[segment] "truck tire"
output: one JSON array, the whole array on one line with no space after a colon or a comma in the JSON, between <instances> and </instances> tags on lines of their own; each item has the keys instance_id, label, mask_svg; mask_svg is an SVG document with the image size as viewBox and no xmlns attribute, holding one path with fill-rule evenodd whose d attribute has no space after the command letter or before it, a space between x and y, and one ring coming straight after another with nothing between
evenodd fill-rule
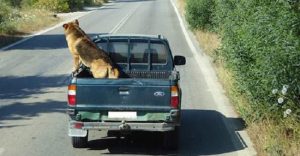
<instances>
[{"instance_id":1,"label":"truck tire","mask_svg":"<svg viewBox=\"0 0 300 156\"><path fill-rule=\"evenodd\" d=\"M179 145L179 127L176 127L175 130L171 131L165 132L163 136L164 137L163 140L163 147L166 149L177 150Z\"/></svg>"},{"instance_id":2,"label":"truck tire","mask_svg":"<svg viewBox=\"0 0 300 156\"><path fill-rule=\"evenodd\" d=\"M87 147L88 141L88 134L84 137L72 137L72 144L74 148L83 148Z\"/></svg>"}]
</instances>

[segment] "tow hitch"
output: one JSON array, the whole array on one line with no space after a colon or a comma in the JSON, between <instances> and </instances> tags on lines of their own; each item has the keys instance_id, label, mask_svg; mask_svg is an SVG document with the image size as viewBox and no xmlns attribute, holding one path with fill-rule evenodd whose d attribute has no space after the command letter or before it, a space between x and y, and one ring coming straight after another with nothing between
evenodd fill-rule
<instances>
[{"instance_id":1,"label":"tow hitch","mask_svg":"<svg viewBox=\"0 0 300 156\"><path fill-rule=\"evenodd\" d=\"M121 125L119 127L120 130L123 131L129 131L130 129L130 127L125 121L124 119L121 123Z\"/></svg>"}]
</instances>

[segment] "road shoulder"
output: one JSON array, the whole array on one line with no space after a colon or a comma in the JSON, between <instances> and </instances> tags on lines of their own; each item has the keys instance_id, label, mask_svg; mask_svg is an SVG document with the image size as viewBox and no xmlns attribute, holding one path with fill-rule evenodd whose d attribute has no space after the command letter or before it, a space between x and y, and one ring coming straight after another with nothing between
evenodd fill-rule
<instances>
[{"instance_id":1,"label":"road shoulder","mask_svg":"<svg viewBox=\"0 0 300 156\"><path fill-rule=\"evenodd\" d=\"M238 114L234 110L234 108L227 97L226 98L225 92L218 80L217 76L212 64L211 58L204 53L201 48L194 35L191 31L187 29L188 27L184 17L179 14L178 6L177 5L176 0L170 0L178 18L180 25L186 40L202 73L204 74L205 81L211 90L214 90L213 95L214 100L217 104L218 110L221 113L227 118L239 118ZM237 151L238 155L244 156L247 155L256 155L257 153L250 138L247 133L245 129L241 130L236 130L232 135L236 135L240 139L240 143L233 143L236 144L241 144L245 145L243 150ZM234 123L223 120L225 124L227 129L235 129L238 123ZM234 138L234 136L231 137Z\"/></svg>"}]
</instances>

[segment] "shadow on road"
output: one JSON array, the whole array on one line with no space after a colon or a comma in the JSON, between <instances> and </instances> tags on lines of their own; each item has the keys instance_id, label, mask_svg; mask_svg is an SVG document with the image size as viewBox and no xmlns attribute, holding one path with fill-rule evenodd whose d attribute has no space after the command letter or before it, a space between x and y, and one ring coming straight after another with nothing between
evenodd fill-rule
<instances>
[{"instance_id":1,"label":"shadow on road","mask_svg":"<svg viewBox=\"0 0 300 156\"><path fill-rule=\"evenodd\" d=\"M43 94L56 94L60 92L54 87L59 87L66 86L68 79L68 75L59 75L55 76L32 76L18 77L12 76L4 77L0 77L0 101L1 99L0 108L0 128L12 128L22 126L26 126L21 123L20 125L14 125L14 122L8 122L14 120L28 120L34 117L38 116L42 113L55 113L53 112L65 113L66 103L64 99L58 101L54 100L50 100L46 95L41 100L39 96ZM26 100L23 102L15 102L14 100L20 101L19 99ZM51 89L48 88L55 88Z\"/></svg>"},{"instance_id":2,"label":"shadow on road","mask_svg":"<svg viewBox=\"0 0 300 156\"><path fill-rule=\"evenodd\" d=\"M0 35L0 48L1 48L8 45L18 41L24 38L16 35Z\"/></svg>"},{"instance_id":3,"label":"shadow on road","mask_svg":"<svg viewBox=\"0 0 300 156\"><path fill-rule=\"evenodd\" d=\"M244 144L241 142L239 137L235 132L245 128L245 124L241 118L227 118L219 112L212 110L182 110L182 125L180 138L181 142L181 146L180 155L209 155L222 154L236 151L241 150L245 148Z\"/></svg>"},{"instance_id":4,"label":"shadow on road","mask_svg":"<svg viewBox=\"0 0 300 156\"><path fill-rule=\"evenodd\" d=\"M41 76L34 76L16 77L12 76L4 77L0 77L0 99L18 99L25 98L29 97L34 94L40 94L45 93L42 89L50 87L57 87L66 86L67 84L68 79L68 75L59 75L57 76L51 76L47 77Z\"/></svg>"},{"instance_id":5,"label":"shadow on road","mask_svg":"<svg viewBox=\"0 0 300 156\"><path fill-rule=\"evenodd\" d=\"M142 155L146 154L153 155L177 155L177 151L167 150L162 147L162 138L163 138L161 133L153 132L137 132L135 133L123 138L109 137L105 137L98 140L90 140L88 150L108 150L108 153L102 153L105 154L130 154L135 155L137 154Z\"/></svg>"},{"instance_id":6,"label":"shadow on road","mask_svg":"<svg viewBox=\"0 0 300 156\"><path fill-rule=\"evenodd\" d=\"M161 133L141 132L132 134L129 138L119 139L112 137L106 137L96 140L90 140L88 150L107 150L110 152L105 154L122 154L163 155L210 155L223 154L244 149L245 145L241 142L239 137L236 133L236 131L241 130L245 128L243 121L239 118L227 118L219 112L211 110L182 110L182 125L180 133L180 146L178 151L166 150L162 148L162 137ZM226 123L233 126L226 126Z\"/></svg>"},{"instance_id":7,"label":"shadow on road","mask_svg":"<svg viewBox=\"0 0 300 156\"><path fill-rule=\"evenodd\" d=\"M30 118L39 116L42 113L53 113L57 112L61 113L65 113L66 106L66 102L48 100L44 102L28 103L16 103L1 107L0 108L0 129L3 128L11 128L21 126L25 126L23 125L9 125L1 123L1 121L8 120L25 120L30 119Z\"/></svg>"},{"instance_id":8,"label":"shadow on road","mask_svg":"<svg viewBox=\"0 0 300 156\"><path fill-rule=\"evenodd\" d=\"M40 50L55 49L59 49L68 48L65 36L62 31L62 34L46 34L34 36L34 37L28 40L17 45L12 47L5 50L3 51L16 50ZM86 34L90 37L93 37L99 34ZM63 30L62 26L61 29L62 30ZM32 51L27 51L30 52Z\"/></svg>"}]
</instances>

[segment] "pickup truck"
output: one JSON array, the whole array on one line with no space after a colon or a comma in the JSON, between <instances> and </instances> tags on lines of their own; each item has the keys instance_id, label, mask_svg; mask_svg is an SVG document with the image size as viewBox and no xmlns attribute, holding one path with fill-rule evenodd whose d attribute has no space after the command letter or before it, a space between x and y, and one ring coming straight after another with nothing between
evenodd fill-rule
<instances>
[{"instance_id":1,"label":"pickup truck","mask_svg":"<svg viewBox=\"0 0 300 156\"><path fill-rule=\"evenodd\" d=\"M68 134L72 139L72 144L74 148L83 148L87 146L88 140L88 130L105 130L113 132L119 132L116 134L123 134L122 132L150 131L162 134L164 147L174 149L178 147L178 136L180 123L181 103L181 98L182 92L179 84L180 76L178 71L176 70L175 65L184 65L186 61L184 56L173 56L167 39L160 35L123 35L101 34L94 37L93 42L100 48L106 51L121 72L119 79L97 79L93 78L88 68L82 64L79 71L72 74L68 88L68 104L67 113L69 116L69 129Z\"/></svg>"}]
</instances>

